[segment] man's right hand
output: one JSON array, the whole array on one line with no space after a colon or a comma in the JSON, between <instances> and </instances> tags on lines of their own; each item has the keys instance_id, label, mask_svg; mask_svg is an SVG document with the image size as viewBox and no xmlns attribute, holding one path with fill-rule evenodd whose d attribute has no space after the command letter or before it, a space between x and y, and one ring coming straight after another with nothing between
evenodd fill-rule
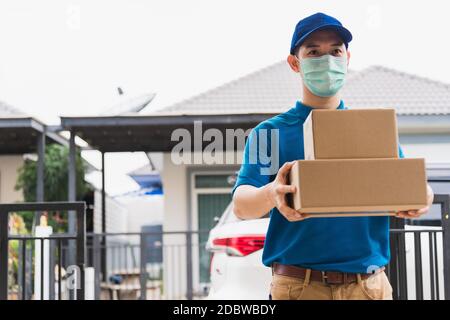
<instances>
[{"instance_id":1,"label":"man's right hand","mask_svg":"<svg viewBox=\"0 0 450 320\"><path fill-rule=\"evenodd\" d=\"M276 177L272 182L268 184L267 193L268 198L272 205L277 208L282 215L290 222L300 221L308 218L308 214L302 214L288 206L286 199L286 194L296 192L296 187L292 185L287 185L287 176L295 162L296 161L286 162L279 170Z\"/></svg>"}]
</instances>

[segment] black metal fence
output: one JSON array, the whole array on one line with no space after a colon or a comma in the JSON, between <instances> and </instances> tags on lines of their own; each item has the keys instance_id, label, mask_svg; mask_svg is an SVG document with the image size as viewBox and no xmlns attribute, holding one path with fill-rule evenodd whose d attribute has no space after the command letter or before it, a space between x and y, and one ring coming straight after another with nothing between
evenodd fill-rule
<instances>
[{"instance_id":1,"label":"black metal fence","mask_svg":"<svg viewBox=\"0 0 450 320\"><path fill-rule=\"evenodd\" d=\"M15 299L55 299L55 288L58 299L63 299L62 293L69 287L67 298L83 300L85 296L84 275L86 239L85 228L85 202L42 202L40 203L28 203L0 204L0 300ZM66 211L70 214L76 215L76 232L44 236L24 235L11 235L9 231L10 227L9 213L26 211L44 212L59 211ZM18 242L18 249L17 270L11 270L10 261L10 244L14 241ZM16 282L18 290L13 289L11 277ZM68 247L67 254L63 254L63 247ZM35 278L37 271L39 280ZM35 248L33 253L33 243ZM63 275L63 271L68 274ZM48 282L48 287L44 286Z\"/></svg>"},{"instance_id":2,"label":"black metal fence","mask_svg":"<svg viewBox=\"0 0 450 320\"><path fill-rule=\"evenodd\" d=\"M200 256L205 249L205 243L199 242L199 234L208 234L209 231L169 231L165 232L113 233L87 234L87 267L93 267L95 271L95 299L195 299L204 297L207 292L199 289L195 286L199 281L196 270L202 267Z\"/></svg>"},{"instance_id":3,"label":"black metal fence","mask_svg":"<svg viewBox=\"0 0 450 320\"><path fill-rule=\"evenodd\" d=\"M395 300L404 300L411 299L422 300L424 299L435 300L443 299L450 300L450 195L435 195L433 204L438 206L441 213L441 221L440 226L436 227L427 225L419 226L414 225L412 226L405 225L403 219L398 221L403 222L400 227L391 229L391 260L386 272L393 288L393 295Z\"/></svg>"}]
</instances>

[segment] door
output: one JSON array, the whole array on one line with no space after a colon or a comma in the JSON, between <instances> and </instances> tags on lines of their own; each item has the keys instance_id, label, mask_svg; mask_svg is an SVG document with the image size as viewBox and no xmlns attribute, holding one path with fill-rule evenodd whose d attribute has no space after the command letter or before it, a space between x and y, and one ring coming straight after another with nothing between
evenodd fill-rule
<instances>
[{"instance_id":1,"label":"door","mask_svg":"<svg viewBox=\"0 0 450 320\"><path fill-rule=\"evenodd\" d=\"M209 231L216 225L216 217L220 218L223 213L231 201L231 190L234 183L234 173L220 173L216 174L206 173L198 173L194 175L194 209L197 214L197 221L196 225L199 231L203 230L208 232L200 232L198 240L199 278L199 282L204 284L210 282L210 275L209 270L211 254L204 249L209 235Z\"/></svg>"}]
</instances>

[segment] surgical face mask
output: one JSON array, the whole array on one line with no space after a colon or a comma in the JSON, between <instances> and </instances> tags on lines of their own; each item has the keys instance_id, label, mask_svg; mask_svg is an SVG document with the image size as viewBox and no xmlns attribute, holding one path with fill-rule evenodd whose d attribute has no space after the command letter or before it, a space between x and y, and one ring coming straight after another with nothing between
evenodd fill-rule
<instances>
[{"instance_id":1,"label":"surgical face mask","mask_svg":"<svg viewBox=\"0 0 450 320\"><path fill-rule=\"evenodd\" d=\"M335 95L342 87L344 83L346 73L347 73L347 56L337 57L327 54L319 57L304 58L299 60L303 82L310 91L315 95L323 97L327 97Z\"/></svg>"}]
</instances>

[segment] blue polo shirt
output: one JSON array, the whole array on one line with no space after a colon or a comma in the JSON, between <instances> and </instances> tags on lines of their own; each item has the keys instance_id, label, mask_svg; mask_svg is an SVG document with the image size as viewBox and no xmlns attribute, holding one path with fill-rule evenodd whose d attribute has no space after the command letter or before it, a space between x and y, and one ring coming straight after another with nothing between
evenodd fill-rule
<instances>
[{"instance_id":1,"label":"blue polo shirt","mask_svg":"<svg viewBox=\"0 0 450 320\"><path fill-rule=\"evenodd\" d=\"M270 267L273 262L298 266L323 271L337 271L355 273L365 273L374 269L388 264L390 258L389 239L389 217L353 217L331 218L313 218L295 222L290 222L275 208L270 211L270 220L263 252L262 261L264 265ZM261 187L274 180L277 170L272 174L263 174L261 169L270 167L271 163L266 158L250 156L256 145L258 155L265 154L272 156L278 154L277 169L287 162L304 158L303 132L302 125L313 108L305 105L298 101L295 106L288 111L262 122L253 129L247 140L244 152L243 161L233 192L239 185L251 185L257 187ZM258 134L270 132L270 129L278 129L278 139L272 139L270 134L266 134L267 140L260 139ZM342 100L337 109L347 109ZM399 145L399 157L405 157ZM259 143L263 140L267 143Z\"/></svg>"}]
</instances>

